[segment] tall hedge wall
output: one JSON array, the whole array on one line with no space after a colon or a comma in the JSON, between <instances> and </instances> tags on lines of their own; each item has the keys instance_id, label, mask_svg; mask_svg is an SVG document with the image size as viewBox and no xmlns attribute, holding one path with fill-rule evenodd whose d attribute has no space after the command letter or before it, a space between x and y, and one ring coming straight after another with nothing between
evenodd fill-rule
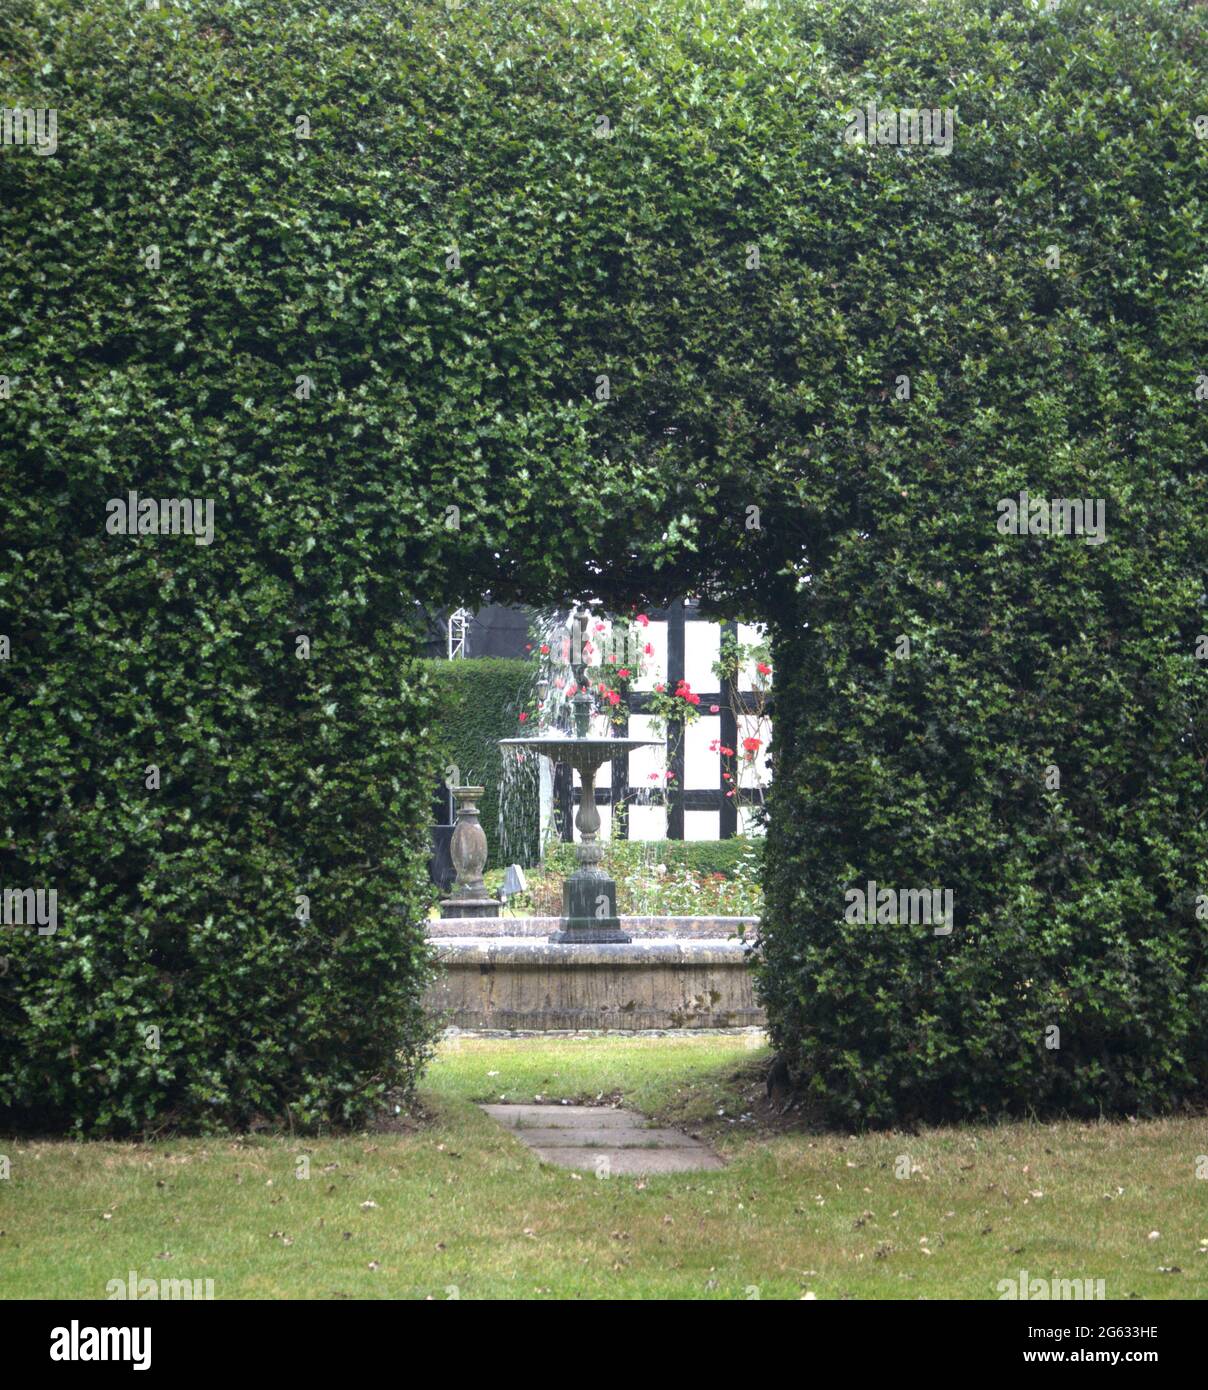
<instances>
[{"instance_id":1,"label":"tall hedge wall","mask_svg":"<svg viewBox=\"0 0 1208 1390\"><path fill-rule=\"evenodd\" d=\"M485 793L478 804L489 851L488 868L512 862L534 864L539 856L539 806L532 780L516 782L517 805L512 808L509 845L505 846L499 825L500 782L503 766L499 740L515 736L524 731L518 716L532 703L534 674L532 663L519 659L491 658L425 661L425 667L437 696L431 729L443 769L452 764L458 768L462 785L482 785ZM512 850L510 857L504 854L505 847Z\"/></svg>"},{"instance_id":2,"label":"tall hedge wall","mask_svg":"<svg viewBox=\"0 0 1208 1390\"><path fill-rule=\"evenodd\" d=\"M1208 443L1202 373L1208 354L1204 261L1208 144L1198 138L1205 32L1203 9L1063 5L1056 15L975 5L957 34L942 9L924 8L910 29L890 27L860 61L864 88L899 106L913 93L947 87L960 118L955 151L925 166L887 150L863 156L834 202L826 301L810 332L847 354L818 392L824 412L797 473L798 533L809 540L808 578L776 628L777 738L761 980L775 1039L800 1083L827 1116L846 1124L1062 1110L1089 1115L1161 1110L1208 1093L1208 702ZM870 882L899 891L940 887L953 893L954 930L859 920L846 893ZM1002 533L1001 502L1031 496L1103 502L1104 537ZM894 392L900 373L912 378L909 401Z\"/></svg>"},{"instance_id":3,"label":"tall hedge wall","mask_svg":"<svg viewBox=\"0 0 1208 1390\"><path fill-rule=\"evenodd\" d=\"M1196 374L1208 370L1204 272L1203 7L1160 0L1067 0L1053 9L1017 0L615 0L450 6L385 0L107 0L11 0L0 17L0 76L8 103L58 108L58 150L1 149L0 631L13 640L0 669L3 882L61 891L56 935L14 934L0 988L0 1102L22 1117L99 1131L282 1116L348 1119L419 1062L423 833L432 769L429 697L412 661L417 604L566 600L588 590L619 606L695 592L720 614L771 621L777 656L777 737L761 980L777 1045L824 1110L846 1123L1063 1105L1089 1111L1169 1106L1205 1089L1205 756L1206 433ZM952 936L846 922L844 892L864 881L955 892ZM996 504L1021 491L1105 500L1106 543L999 534ZM105 533L106 502L128 493L215 501L215 542ZM852 110L955 108L951 153L848 143ZM291 910L308 885L314 916L301 932Z\"/></svg>"}]
</instances>

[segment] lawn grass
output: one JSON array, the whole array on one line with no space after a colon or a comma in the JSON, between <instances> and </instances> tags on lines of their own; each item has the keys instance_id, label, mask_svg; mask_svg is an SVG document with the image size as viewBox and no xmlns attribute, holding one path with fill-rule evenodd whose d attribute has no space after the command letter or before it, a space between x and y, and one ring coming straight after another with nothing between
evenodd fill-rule
<instances>
[{"instance_id":1,"label":"lawn grass","mask_svg":"<svg viewBox=\"0 0 1208 1390\"><path fill-rule=\"evenodd\" d=\"M1208 1182L1195 1179L1195 1157L1208 1151L1208 1122L1202 1119L1103 1124L1022 1124L860 1136L788 1132L764 1102L756 1064L767 1055L742 1037L452 1040L443 1045L422 1092L426 1120L402 1132L308 1141L276 1137L166 1141L151 1145L0 1142L13 1167L0 1186L0 1292L6 1297L105 1297L106 1283L136 1269L140 1278L213 1279L217 1298L802 1298L996 1298L998 1280L1029 1277L1105 1279L1108 1298L1204 1298L1208 1293ZM481 1112L473 1102L617 1098L701 1135L728 1161L726 1171L603 1180L545 1166ZM294 1176L300 1156L310 1159L309 1179ZM911 1176L893 1175L905 1155Z\"/></svg>"}]
</instances>

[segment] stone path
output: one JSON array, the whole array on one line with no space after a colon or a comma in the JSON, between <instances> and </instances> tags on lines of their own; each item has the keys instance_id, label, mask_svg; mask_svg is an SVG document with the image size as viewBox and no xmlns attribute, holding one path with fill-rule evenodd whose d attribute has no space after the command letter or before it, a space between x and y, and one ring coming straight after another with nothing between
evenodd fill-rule
<instances>
[{"instance_id":1,"label":"stone path","mask_svg":"<svg viewBox=\"0 0 1208 1390\"><path fill-rule=\"evenodd\" d=\"M560 1166L593 1172L602 1177L614 1175L640 1175L723 1168L723 1162L701 1142L672 1129L652 1127L642 1114L617 1108L570 1105L492 1104L480 1107L534 1150L540 1160Z\"/></svg>"}]
</instances>

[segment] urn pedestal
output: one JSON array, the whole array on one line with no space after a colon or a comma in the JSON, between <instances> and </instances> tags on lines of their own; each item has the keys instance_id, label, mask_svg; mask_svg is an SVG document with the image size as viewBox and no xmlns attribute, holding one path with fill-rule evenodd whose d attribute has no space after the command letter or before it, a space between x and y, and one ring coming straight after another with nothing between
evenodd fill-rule
<instances>
[{"instance_id":1,"label":"urn pedestal","mask_svg":"<svg viewBox=\"0 0 1208 1390\"><path fill-rule=\"evenodd\" d=\"M479 819L479 809L475 803L484 793L484 787L454 787L451 792L457 804L456 822L450 842L450 854L456 873L456 885L454 891L440 902L441 916L448 918L472 918L499 917L500 905L497 899L489 896L482 875L488 855L487 840Z\"/></svg>"}]
</instances>

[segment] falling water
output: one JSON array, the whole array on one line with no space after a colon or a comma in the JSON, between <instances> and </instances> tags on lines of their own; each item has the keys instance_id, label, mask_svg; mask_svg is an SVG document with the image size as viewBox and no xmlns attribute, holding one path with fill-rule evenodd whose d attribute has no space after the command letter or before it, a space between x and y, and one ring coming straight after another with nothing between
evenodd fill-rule
<instances>
[{"instance_id":1,"label":"falling water","mask_svg":"<svg viewBox=\"0 0 1208 1390\"><path fill-rule=\"evenodd\" d=\"M573 730L573 713L570 693L576 683L569 650L569 610L550 609L540 612L533 630L533 652L540 659L534 660L529 710L537 709L536 720L531 719L526 728ZM541 754L519 750L504 755L499 788L500 862L531 864L544 849L535 845L533 837L541 794ZM656 866L660 858L659 843L644 840L634 869L617 868L628 912L641 914L655 911L657 884ZM659 806L665 803L662 781L631 788L629 802L631 807ZM612 731L607 714L593 715L590 733L604 737ZM556 842L559 828L551 815L547 829L547 842ZM598 656L609 631L598 635L593 628L591 635Z\"/></svg>"},{"instance_id":2,"label":"falling water","mask_svg":"<svg viewBox=\"0 0 1208 1390\"><path fill-rule=\"evenodd\" d=\"M540 825L542 786L542 754L521 749L509 750L503 753L499 784L499 863L532 866L542 858L544 849L540 842ZM528 729L545 727L569 729L571 725L569 701L565 693L574 680L569 667L562 659L567 613L549 610L539 614L533 641L534 651L540 654L542 646L549 647L549 654L534 662L528 697L521 702L526 711L537 709L536 720L527 724ZM544 677L549 680L543 707L539 707L538 681Z\"/></svg>"},{"instance_id":3,"label":"falling water","mask_svg":"<svg viewBox=\"0 0 1208 1390\"><path fill-rule=\"evenodd\" d=\"M539 856L538 829L540 790L540 755L520 750L503 751L498 791L498 860L503 865L515 863L528 867L536 863Z\"/></svg>"}]
</instances>

